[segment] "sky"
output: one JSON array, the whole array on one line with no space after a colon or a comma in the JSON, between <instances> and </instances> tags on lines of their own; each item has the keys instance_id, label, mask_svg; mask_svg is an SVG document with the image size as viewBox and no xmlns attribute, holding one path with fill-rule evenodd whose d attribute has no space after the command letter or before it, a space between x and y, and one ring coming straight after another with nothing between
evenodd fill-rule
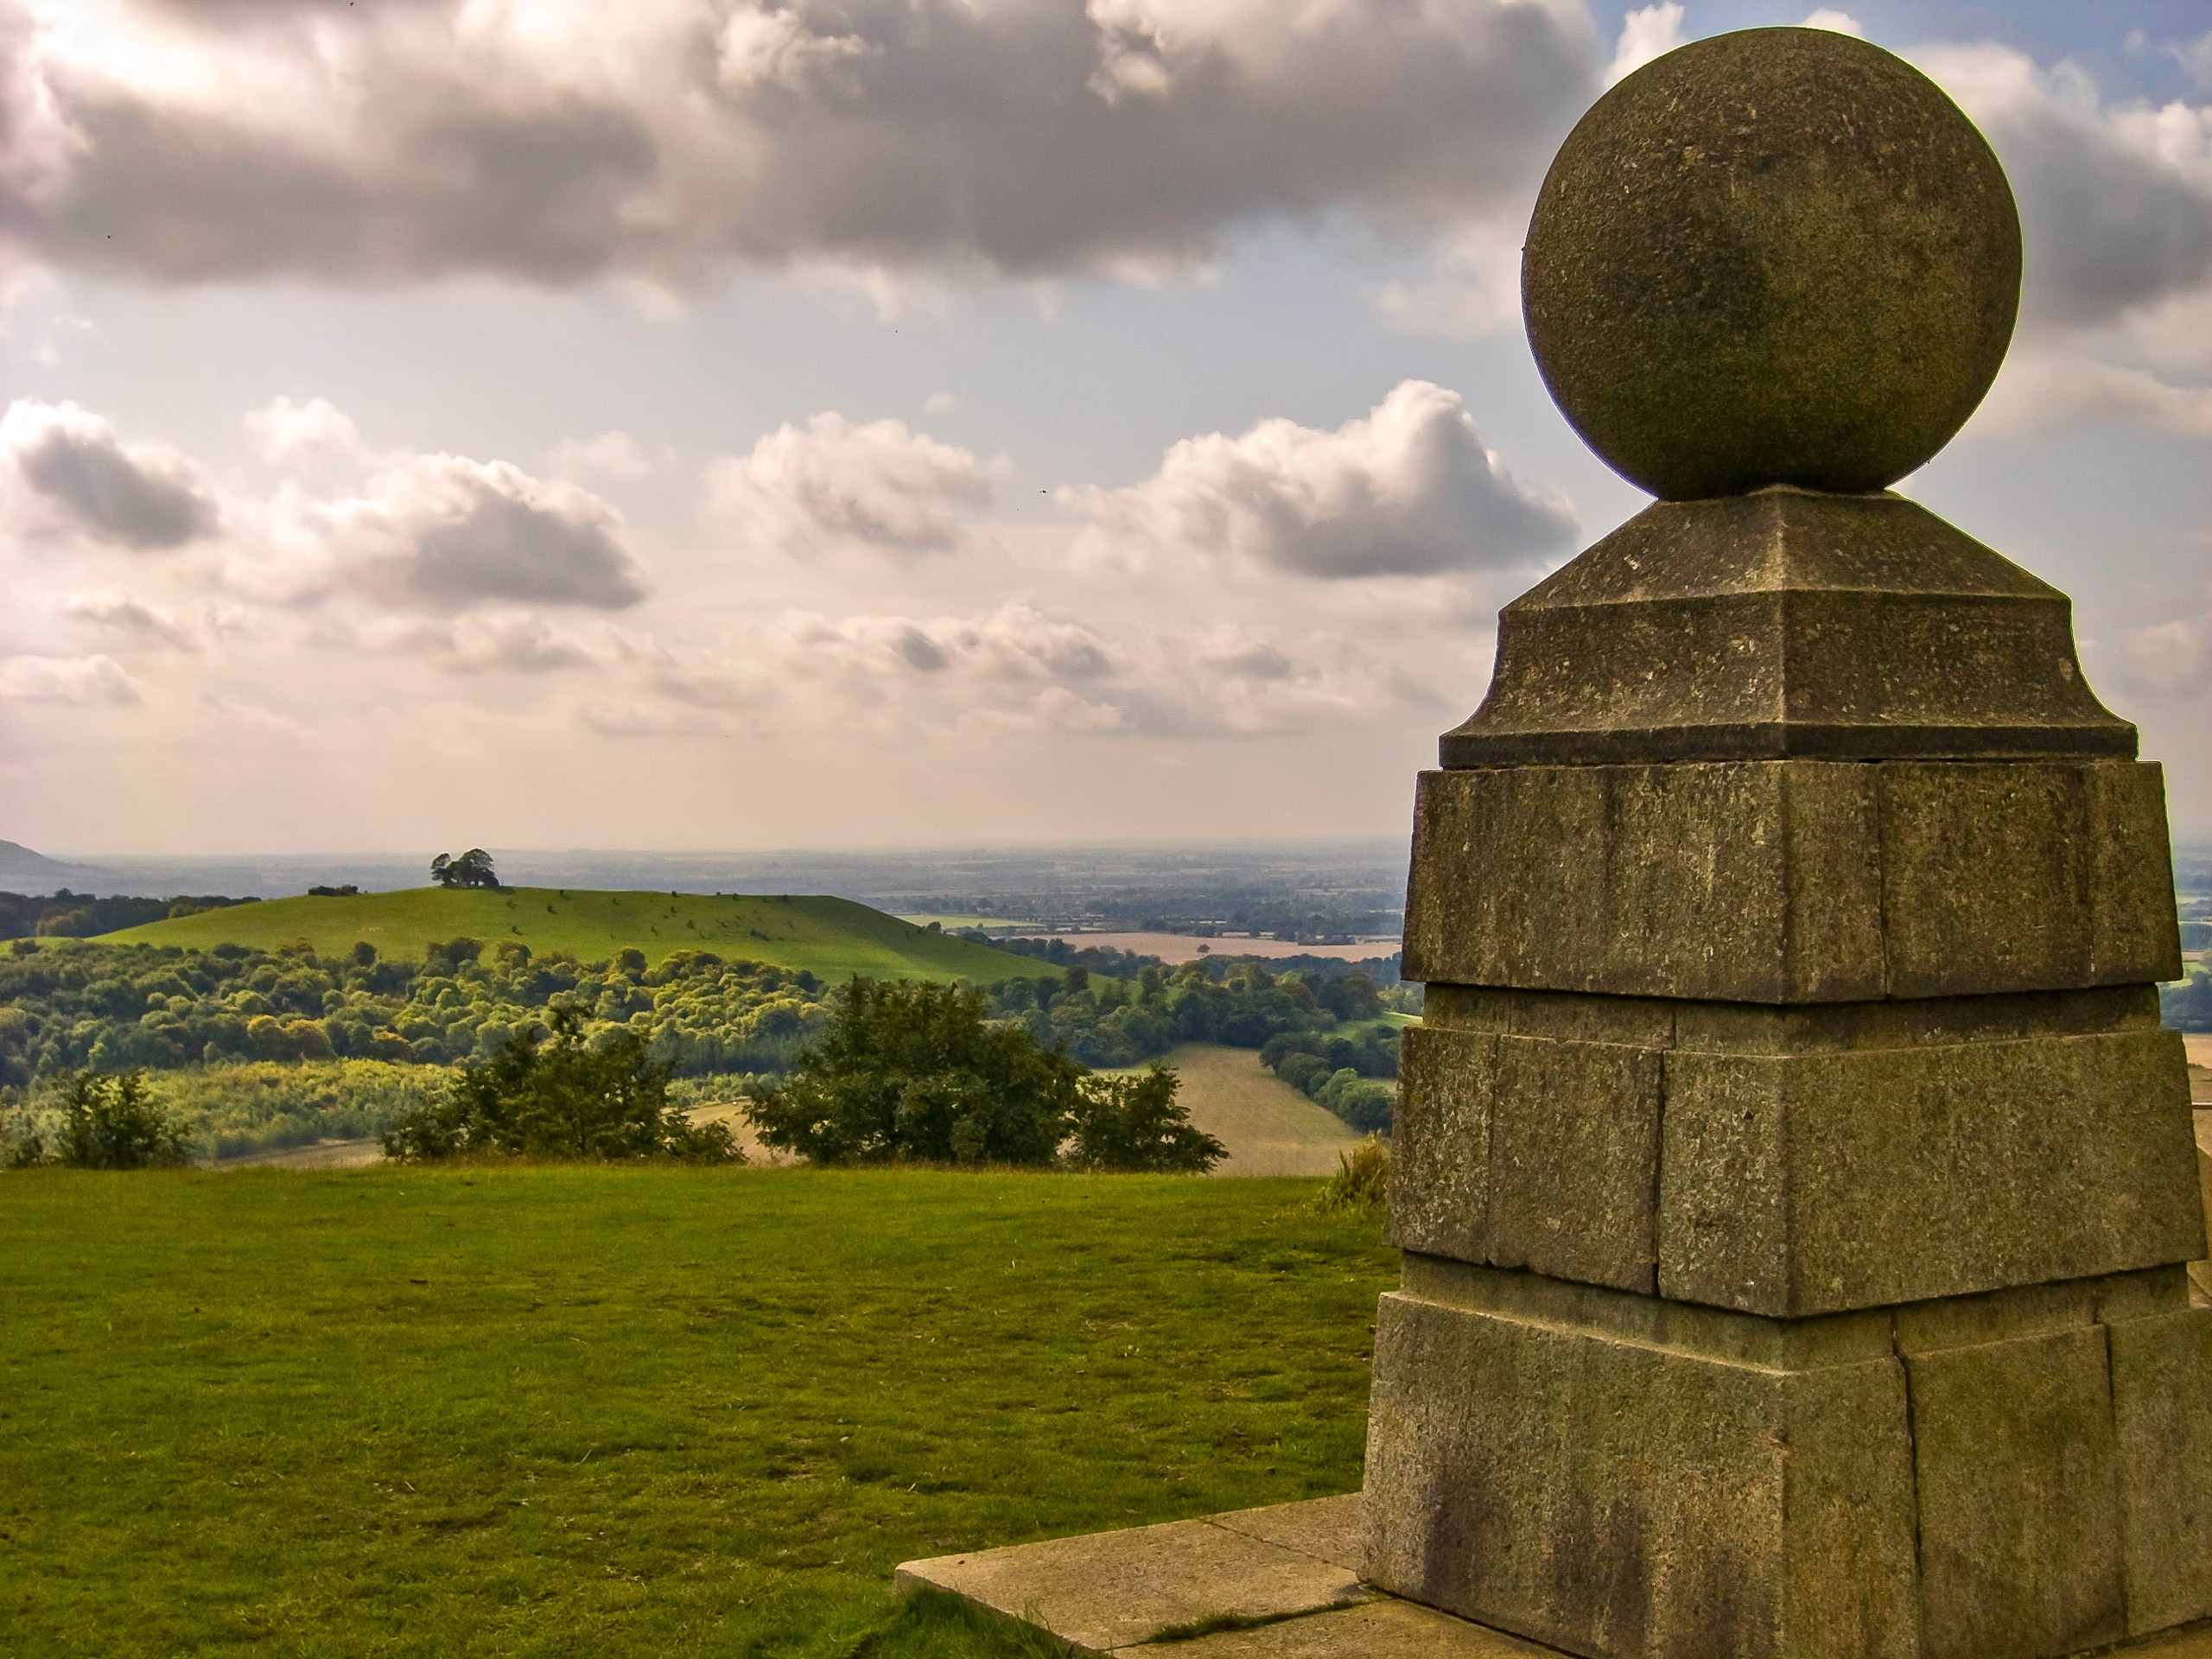
<instances>
[{"instance_id":1,"label":"sky","mask_svg":"<svg viewBox=\"0 0 2212 1659\"><path fill-rule=\"evenodd\" d=\"M2177 832L2212 830L2212 6L2169 3L1586 5L1583 0L0 0L0 836L57 855L367 851L460 846L746 849L1403 834L1415 774L1485 689L1498 607L1646 504L1582 446L1544 394L1518 321L1517 249L1546 163L1571 125L1611 81L1681 41L1749 25L1805 22L1863 34L1928 72L1990 137L2021 204L2028 273L2013 351L1988 400L1949 448L1899 488L2070 594L2089 682L2164 765Z\"/></svg>"}]
</instances>

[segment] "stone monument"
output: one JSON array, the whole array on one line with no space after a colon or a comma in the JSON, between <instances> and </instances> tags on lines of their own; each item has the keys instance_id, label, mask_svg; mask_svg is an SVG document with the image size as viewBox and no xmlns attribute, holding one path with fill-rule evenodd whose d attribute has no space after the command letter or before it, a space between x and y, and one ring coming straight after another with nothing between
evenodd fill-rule
<instances>
[{"instance_id":1,"label":"stone monument","mask_svg":"<svg viewBox=\"0 0 2212 1659\"><path fill-rule=\"evenodd\" d=\"M1980 133L1931 82L1878 48L1827 31L1777 28L1711 38L1662 57L1606 93L1567 139L1543 187L1523 256L1528 329L1548 385L1593 449L1659 501L1504 609L1490 694L1419 781L1403 971L1427 986L1424 1026L1407 1035L1390 1212L1404 1280L1380 1308L1365 1497L1365 1580L1382 1591L1592 1659L2029 1659L2080 1652L2212 1615L2212 1310L2193 1306L2185 1265L2206 1254L2182 1042L2160 1027L2154 983L2180 971L2160 772L2082 681L2064 596L1888 487L1934 454L1974 410L2005 354L2019 292L2020 233L2005 176Z\"/></svg>"}]
</instances>

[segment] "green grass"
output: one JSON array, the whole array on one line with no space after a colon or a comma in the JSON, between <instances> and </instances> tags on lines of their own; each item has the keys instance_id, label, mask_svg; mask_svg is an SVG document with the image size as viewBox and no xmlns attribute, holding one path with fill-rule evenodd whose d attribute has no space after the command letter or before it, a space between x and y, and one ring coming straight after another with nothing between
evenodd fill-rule
<instances>
[{"instance_id":1,"label":"green grass","mask_svg":"<svg viewBox=\"0 0 2212 1659\"><path fill-rule=\"evenodd\" d=\"M390 958L420 959L429 944L465 935L491 944L518 938L534 951L563 950L589 963L632 945L655 962L682 948L703 949L728 957L747 957L838 980L855 973L873 977L969 978L985 984L1043 971L1040 965L1014 954L936 933L850 900L823 896L760 897L518 887L498 892L428 887L340 898L299 896L212 911L102 935L102 942L172 944L204 949L227 942L269 950L305 938L322 955L341 954L357 941L367 941Z\"/></svg>"},{"instance_id":2,"label":"green grass","mask_svg":"<svg viewBox=\"0 0 2212 1659\"><path fill-rule=\"evenodd\" d=\"M0 1177L0 1649L6 1655L790 1656L1035 1655L1036 1642L976 1624L941 1604L900 1609L888 1576L899 1560L1344 1491L1358 1484L1375 1298L1393 1269L1373 1223L1314 1215L1312 1181L578 1168L96 1175L41 1171Z\"/></svg>"}]
</instances>

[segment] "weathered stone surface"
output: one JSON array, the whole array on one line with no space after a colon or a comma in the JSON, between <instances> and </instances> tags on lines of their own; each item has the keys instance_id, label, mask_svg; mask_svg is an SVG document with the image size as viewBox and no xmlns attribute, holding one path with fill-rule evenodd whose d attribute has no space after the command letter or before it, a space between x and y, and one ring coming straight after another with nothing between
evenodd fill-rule
<instances>
[{"instance_id":1,"label":"weathered stone surface","mask_svg":"<svg viewBox=\"0 0 2212 1659\"><path fill-rule=\"evenodd\" d=\"M1905 1656L1915 1652L1911 1465L1904 1373L1890 1355L1792 1372L1399 1294L1384 1297L1379 1319L1368 1461L1369 1579L1381 1587L1575 1653L1611 1656Z\"/></svg>"},{"instance_id":2,"label":"weathered stone surface","mask_svg":"<svg viewBox=\"0 0 2212 1659\"><path fill-rule=\"evenodd\" d=\"M1166 1648L1147 1647L1117 1650L1123 1655L1156 1659L1548 1659L1558 1651L1408 1602L1380 1599L1360 1605L1242 1630L1221 1632Z\"/></svg>"},{"instance_id":3,"label":"weathered stone surface","mask_svg":"<svg viewBox=\"0 0 2212 1659\"><path fill-rule=\"evenodd\" d=\"M1440 741L1444 767L1770 759L1988 758L2058 755L2133 757L2135 729L2101 707L2079 671L2066 597L1916 504L1897 495L1832 496L1781 487L1713 500L1656 503L1503 609L1493 679L1478 710Z\"/></svg>"},{"instance_id":4,"label":"weathered stone surface","mask_svg":"<svg viewBox=\"0 0 2212 1659\"><path fill-rule=\"evenodd\" d=\"M1473 1262L1485 1259L1490 1189L1490 1107L1497 1076L1496 1033L1447 1030L1425 1025L1408 1029L1401 1037L1399 1096L1393 1121L1393 1190L1388 1220L1389 1238L1401 1248Z\"/></svg>"},{"instance_id":5,"label":"weathered stone surface","mask_svg":"<svg viewBox=\"0 0 2212 1659\"><path fill-rule=\"evenodd\" d=\"M2154 1317L2115 1321L2109 1327L2111 1379L2116 1438L2127 1627L2132 1634L2152 1631L2212 1615L2212 1309L2196 1307Z\"/></svg>"},{"instance_id":6,"label":"weathered stone surface","mask_svg":"<svg viewBox=\"0 0 2212 1659\"><path fill-rule=\"evenodd\" d=\"M1667 1296L1783 1316L1872 1306L2188 1262L2206 1253L2182 1048L2174 1033L2141 1032L1766 1057L1675 1050L1667 1056L1665 1131L1659 1187L1658 1289Z\"/></svg>"},{"instance_id":7,"label":"weathered stone surface","mask_svg":"<svg viewBox=\"0 0 2212 1659\"><path fill-rule=\"evenodd\" d=\"M1211 1524L1313 1556L1356 1575L1363 1552L1363 1492L1355 1491L1332 1497L1287 1503L1206 1516Z\"/></svg>"},{"instance_id":8,"label":"weathered stone surface","mask_svg":"<svg viewBox=\"0 0 2212 1659\"><path fill-rule=\"evenodd\" d=\"M1497 1075L1491 1114L1489 1216L1484 1260L1500 1268L1523 1268L1553 1277L1647 1293L1656 1288L1656 1230L1660 1170L1662 1054L1656 1050L1619 1045L1503 1036L1496 1039Z\"/></svg>"},{"instance_id":9,"label":"weathered stone surface","mask_svg":"<svg viewBox=\"0 0 2212 1659\"><path fill-rule=\"evenodd\" d=\"M1874 998L1883 995L1878 844L1869 767L1827 762L1759 762L1669 766L1541 766L1422 774L1417 795L1403 973L1430 982L1761 1002Z\"/></svg>"},{"instance_id":10,"label":"weathered stone surface","mask_svg":"<svg viewBox=\"0 0 2212 1659\"><path fill-rule=\"evenodd\" d=\"M1872 766L1805 760L1637 766L1535 766L1423 773L1418 791L1403 971L1427 982L1769 1004L2010 994L2157 982L2177 973L2178 944L2162 861L2125 866L2082 852L2090 844L2164 845L2158 769L2130 762L1891 763Z\"/></svg>"},{"instance_id":11,"label":"weathered stone surface","mask_svg":"<svg viewBox=\"0 0 2212 1659\"><path fill-rule=\"evenodd\" d=\"M1923 1650L1929 1659L2046 1659L2117 1640L2126 1632L2112 1407L2103 1329L2085 1328L1907 1357L1918 1495Z\"/></svg>"},{"instance_id":12,"label":"weathered stone surface","mask_svg":"<svg viewBox=\"0 0 2212 1659\"><path fill-rule=\"evenodd\" d=\"M1655 1048L1423 1027L1406 1033L1402 1052L1402 1090L1395 1135L1397 1201L1391 1205L1390 1236L1401 1248L1503 1267L1529 1268L1557 1278L1649 1292L1656 1287L1656 1206L1659 1173L1661 1052Z\"/></svg>"},{"instance_id":13,"label":"weathered stone surface","mask_svg":"<svg viewBox=\"0 0 2212 1659\"><path fill-rule=\"evenodd\" d=\"M1878 767L1887 994L1903 999L1976 995L1985 991L2171 979L2181 972L2171 893L2130 872L2168 870L2162 772L2154 764L2060 766L1968 764Z\"/></svg>"},{"instance_id":14,"label":"weathered stone surface","mask_svg":"<svg viewBox=\"0 0 2212 1659\"><path fill-rule=\"evenodd\" d=\"M1080 1653L1100 1653L1148 1641L1161 1630L1228 1614L1248 1618L1277 1617L1357 1602L1368 1595L1350 1567L1254 1535L1249 1524L1234 1529L1198 1519L902 1563L895 1572L901 1586L939 1588L1010 1618L1037 1620Z\"/></svg>"},{"instance_id":15,"label":"weathered stone surface","mask_svg":"<svg viewBox=\"0 0 2212 1659\"><path fill-rule=\"evenodd\" d=\"M1524 311L1539 365L1562 411L1603 458L1643 487L1670 499L1726 494L1781 481L1840 493L1880 490L1940 449L1980 401L2004 355L2017 308L2020 268L2019 226L2003 172L1982 137L1942 92L1910 67L1866 42L1819 30L1749 30L1707 38L1666 54L1620 82L1586 112L1554 159L1529 231L1523 261Z\"/></svg>"}]
</instances>

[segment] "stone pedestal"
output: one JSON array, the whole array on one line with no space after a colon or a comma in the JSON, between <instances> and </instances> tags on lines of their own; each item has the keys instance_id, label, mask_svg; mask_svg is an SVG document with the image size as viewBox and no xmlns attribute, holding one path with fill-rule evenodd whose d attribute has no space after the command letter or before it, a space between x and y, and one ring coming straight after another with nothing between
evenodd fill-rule
<instances>
[{"instance_id":1,"label":"stone pedestal","mask_svg":"<svg viewBox=\"0 0 2212 1659\"><path fill-rule=\"evenodd\" d=\"M2081 682L2060 598L1902 500L1770 491L1747 499L1652 510L1505 611L1492 695L1419 782L1404 972L1427 983L1424 1025L1405 1038L1390 1217L1405 1281L1381 1309L1369 1458L1366 1577L1382 1589L1592 1659L2018 1658L2077 1652L2212 1614L2212 1311L2191 1308L2183 1265L2206 1254L2184 1052L2159 1023L2154 983L2179 971L2160 778ZM1825 594L1841 569L1880 579L1888 535L1951 551L1946 578ZM2005 588L2002 649L1946 656L1943 639L1977 629L1975 582ZM1851 650L1820 645L1847 609Z\"/></svg>"}]
</instances>

